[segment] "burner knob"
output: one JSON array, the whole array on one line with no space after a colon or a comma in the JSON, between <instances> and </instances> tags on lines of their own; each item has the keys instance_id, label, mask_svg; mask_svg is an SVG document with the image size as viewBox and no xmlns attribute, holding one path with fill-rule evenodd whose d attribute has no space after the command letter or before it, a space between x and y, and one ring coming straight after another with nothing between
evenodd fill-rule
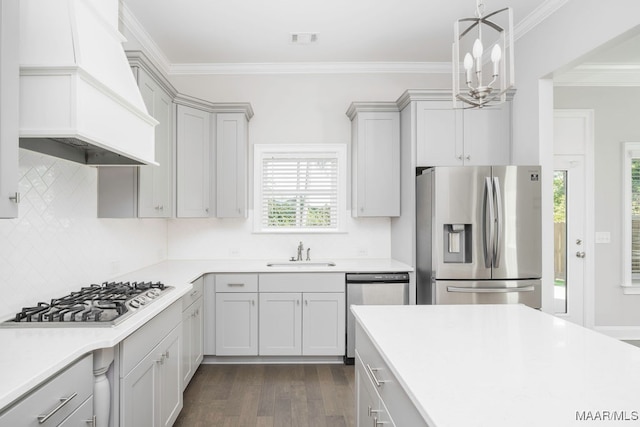
<instances>
[{"instance_id":1,"label":"burner knob","mask_svg":"<svg viewBox=\"0 0 640 427\"><path fill-rule=\"evenodd\" d=\"M136 299L139 301L140 305L145 305L147 303L147 299L143 296L141 296Z\"/></svg>"},{"instance_id":2,"label":"burner knob","mask_svg":"<svg viewBox=\"0 0 640 427\"><path fill-rule=\"evenodd\" d=\"M130 306L133 308L138 308L140 305L139 301L136 299L135 299L130 302Z\"/></svg>"},{"instance_id":3,"label":"burner knob","mask_svg":"<svg viewBox=\"0 0 640 427\"><path fill-rule=\"evenodd\" d=\"M157 297L159 294L160 293L156 290L151 290L147 292L146 295L147 296L152 299Z\"/></svg>"}]
</instances>

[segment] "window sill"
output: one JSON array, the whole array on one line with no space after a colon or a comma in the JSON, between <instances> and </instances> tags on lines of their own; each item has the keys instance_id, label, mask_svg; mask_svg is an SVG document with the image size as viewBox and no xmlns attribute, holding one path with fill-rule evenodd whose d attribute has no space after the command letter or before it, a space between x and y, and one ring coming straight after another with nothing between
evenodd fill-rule
<instances>
[{"instance_id":1,"label":"window sill","mask_svg":"<svg viewBox=\"0 0 640 427\"><path fill-rule=\"evenodd\" d=\"M630 285L622 284L621 286L623 289L623 294L628 295L640 295L640 284L634 284Z\"/></svg>"}]
</instances>

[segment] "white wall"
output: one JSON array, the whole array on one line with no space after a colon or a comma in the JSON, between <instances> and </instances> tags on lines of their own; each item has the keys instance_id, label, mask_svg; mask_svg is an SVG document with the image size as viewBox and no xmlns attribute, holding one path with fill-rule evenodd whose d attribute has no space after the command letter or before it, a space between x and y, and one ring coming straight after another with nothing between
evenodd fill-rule
<instances>
[{"instance_id":1,"label":"white wall","mask_svg":"<svg viewBox=\"0 0 640 427\"><path fill-rule=\"evenodd\" d=\"M166 257L166 221L156 220L101 220L96 218L97 202L97 169L20 149L20 176L19 187L22 197L19 207L19 217L15 219L0 219L0 320L12 315L23 307L64 295L68 292L93 283L100 283L122 273L151 264Z\"/></svg>"},{"instance_id":2,"label":"white wall","mask_svg":"<svg viewBox=\"0 0 640 427\"><path fill-rule=\"evenodd\" d=\"M376 74L292 74L288 75L237 75L173 76L169 78L179 92L216 102L250 102L255 113L249 125L250 158L249 175L250 191L249 206L253 207L252 183L253 145L275 143L343 143L350 146L351 123L345 113L352 101L394 101L408 88L447 88L450 84L450 75ZM174 220L169 222L169 258L257 258L286 259L295 255L298 242L303 240L305 247L311 247L312 259L365 257L377 258L390 256L390 223L388 218L366 219L349 219L346 234L298 234L276 235L252 233L252 220ZM347 199L350 205L350 192Z\"/></svg>"},{"instance_id":3,"label":"white wall","mask_svg":"<svg viewBox=\"0 0 640 427\"><path fill-rule=\"evenodd\" d=\"M544 171L553 171L553 88L551 79L553 72L562 71L580 62L593 50L605 48L614 39L624 38L630 33L639 31L640 2L636 0L614 0L606 2L591 0L571 0L544 21L516 41L515 46L517 92L513 105L513 133L514 137L512 158L515 164L523 164L538 161L542 166L543 254L543 310L551 311L552 307L544 301L549 301L548 294L552 290L553 266L553 221L552 174ZM611 313L620 309L616 306L606 307Z\"/></svg>"},{"instance_id":4,"label":"white wall","mask_svg":"<svg viewBox=\"0 0 640 427\"><path fill-rule=\"evenodd\" d=\"M564 109L594 109L594 123L595 195L595 230L611 232L611 243L595 245L593 257L595 264L595 296L595 326L640 326L640 295L624 295L620 286L623 281L622 270L623 249L622 234L622 218L623 196L621 143L629 141L640 141L640 103L640 87L601 87L597 88L581 87L556 87L554 93L555 108Z\"/></svg>"}]
</instances>

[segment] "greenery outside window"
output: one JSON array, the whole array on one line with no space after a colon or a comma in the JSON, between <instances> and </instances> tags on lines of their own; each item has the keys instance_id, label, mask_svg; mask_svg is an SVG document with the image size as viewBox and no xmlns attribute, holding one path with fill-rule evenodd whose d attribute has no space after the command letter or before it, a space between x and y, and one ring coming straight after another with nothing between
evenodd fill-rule
<instances>
[{"instance_id":1,"label":"greenery outside window","mask_svg":"<svg viewBox=\"0 0 640 427\"><path fill-rule=\"evenodd\" d=\"M624 260L623 287L638 287L640 290L640 142L628 142L623 144L623 167L624 175L623 179L624 197L623 222L623 258Z\"/></svg>"},{"instance_id":2,"label":"greenery outside window","mask_svg":"<svg viewBox=\"0 0 640 427\"><path fill-rule=\"evenodd\" d=\"M254 232L336 232L343 231L346 211L346 146L337 144L307 145L274 145L256 144L254 148L255 176Z\"/></svg>"}]
</instances>

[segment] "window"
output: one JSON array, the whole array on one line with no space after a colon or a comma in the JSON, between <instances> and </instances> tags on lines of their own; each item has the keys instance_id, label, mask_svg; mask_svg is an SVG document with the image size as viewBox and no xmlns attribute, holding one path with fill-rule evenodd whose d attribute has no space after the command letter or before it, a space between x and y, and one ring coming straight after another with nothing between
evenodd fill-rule
<instances>
[{"instance_id":1,"label":"window","mask_svg":"<svg viewBox=\"0 0 640 427\"><path fill-rule=\"evenodd\" d=\"M256 144L255 149L255 181L254 230L260 232L334 232L343 231L346 211L346 146L334 144L312 145L272 145Z\"/></svg>"},{"instance_id":2,"label":"window","mask_svg":"<svg viewBox=\"0 0 640 427\"><path fill-rule=\"evenodd\" d=\"M624 193L623 226L623 237L624 281L623 286L627 287L634 286L640 287L640 143L631 142L623 143L623 163L624 179L623 183Z\"/></svg>"}]
</instances>

